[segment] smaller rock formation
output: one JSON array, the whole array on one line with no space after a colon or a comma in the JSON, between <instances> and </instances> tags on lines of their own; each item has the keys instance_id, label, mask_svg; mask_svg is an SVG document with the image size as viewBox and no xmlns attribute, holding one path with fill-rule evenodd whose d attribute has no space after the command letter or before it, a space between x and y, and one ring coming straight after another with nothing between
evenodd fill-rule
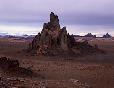
<instances>
[{"instance_id":1,"label":"smaller rock formation","mask_svg":"<svg viewBox=\"0 0 114 88\"><path fill-rule=\"evenodd\" d=\"M103 38L111 38L112 36L108 33L105 34L107 35L103 35Z\"/></svg>"},{"instance_id":2,"label":"smaller rock formation","mask_svg":"<svg viewBox=\"0 0 114 88\"><path fill-rule=\"evenodd\" d=\"M75 43L76 49L80 51L80 55L86 55L94 53L104 53L104 51L100 50L98 47L98 45L93 45L95 46L90 45L86 40L83 42L77 42Z\"/></svg>"}]
</instances>

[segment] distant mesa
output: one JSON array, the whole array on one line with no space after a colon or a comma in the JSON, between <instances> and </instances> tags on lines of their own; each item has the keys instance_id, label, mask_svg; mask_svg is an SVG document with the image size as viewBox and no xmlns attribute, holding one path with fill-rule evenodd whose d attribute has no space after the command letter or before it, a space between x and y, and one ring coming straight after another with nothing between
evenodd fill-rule
<instances>
[{"instance_id":1,"label":"distant mesa","mask_svg":"<svg viewBox=\"0 0 114 88\"><path fill-rule=\"evenodd\" d=\"M89 37L96 38L96 35L92 35L92 33L87 33L89 34L85 35L85 37Z\"/></svg>"},{"instance_id":2,"label":"distant mesa","mask_svg":"<svg viewBox=\"0 0 114 88\"><path fill-rule=\"evenodd\" d=\"M105 34L107 35L103 35L103 38L111 38L112 36L108 33Z\"/></svg>"},{"instance_id":3,"label":"distant mesa","mask_svg":"<svg viewBox=\"0 0 114 88\"><path fill-rule=\"evenodd\" d=\"M96 50L96 47L89 45L87 41L82 42L80 43L81 42L76 42L73 35L71 35L68 33L67 32L66 27L61 28L59 22L58 16L56 15L52 12L51 11L50 18L50 22L46 23L44 23L43 28L40 34L39 32L38 35L35 36L33 40L29 45L29 47L28 51L34 53L38 55L62 55L60 54L65 55L73 55L82 54L93 53L101 51L97 48ZM92 36L92 34L88 34L87 36Z\"/></svg>"},{"instance_id":4,"label":"distant mesa","mask_svg":"<svg viewBox=\"0 0 114 88\"><path fill-rule=\"evenodd\" d=\"M74 35L75 40L79 42L80 40L80 42L85 41L89 41L95 38L97 38L96 35L91 34L93 33L89 33L83 36L79 35Z\"/></svg>"},{"instance_id":5,"label":"distant mesa","mask_svg":"<svg viewBox=\"0 0 114 88\"><path fill-rule=\"evenodd\" d=\"M79 35L74 35L74 37L87 37L96 38L96 35L94 35L91 33L87 33L87 34L83 36Z\"/></svg>"}]
</instances>

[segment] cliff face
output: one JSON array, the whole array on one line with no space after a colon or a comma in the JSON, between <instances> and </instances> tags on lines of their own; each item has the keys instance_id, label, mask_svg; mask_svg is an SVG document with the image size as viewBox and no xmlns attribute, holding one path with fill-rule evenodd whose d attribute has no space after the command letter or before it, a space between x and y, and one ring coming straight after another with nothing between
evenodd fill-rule
<instances>
[{"instance_id":1,"label":"cliff face","mask_svg":"<svg viewBox=\"0 0 114 88\"><path fill-rule=\"evenodd\" d=\"M83 49L79 49L82 47L78 48L80 47L77 47L81 45L77 45L73 36L68 34L66 28L66 27L61 28L59 22L58 16L56 15L52 12L51 11L50 18L50 22L46 23L44 23L43 28L40 34L39 32L38 35L36 35L29 47L30 52L31 51L35 51L36 54L42 54L46 55L51 54L65 54L63 53L67 54L72 53L72 54L76 53L80 53ZM86 48L86 45L85 46Z\"/></svg>"}]
</instances>

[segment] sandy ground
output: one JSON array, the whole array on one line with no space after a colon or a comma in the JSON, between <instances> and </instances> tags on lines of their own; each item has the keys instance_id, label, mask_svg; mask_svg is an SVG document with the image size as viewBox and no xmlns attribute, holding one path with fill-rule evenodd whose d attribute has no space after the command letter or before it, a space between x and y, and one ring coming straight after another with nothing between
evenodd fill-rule
<instances>
[{"instance_id":1,"label":"sandy ground","mask_svg":"<svg viewBox=\"0 0 114 88\"><path fill-rule=\"evenodd\" d=\"M23 40L7 39L0 39L0 57L5 56L10 58L19 60L20 66L28 69L28 68L32 70L35 74L36 75L29 76L15 75L11 73L6 73L1 70L0 73L0 74L4 81L8 80L7 81L6 83L9 83L16 88L114 88L114 41L108 40L103 40L93 39L95 40L88 42L91 44L98 44L99 48L100 48L106 51L106 53L104 54L89 55L82 57L63 57L58 56L54 57L42 56L32 56L26 53L24 53L24 49L26 49L30 41Z\"/></svg>"}]
</instances>

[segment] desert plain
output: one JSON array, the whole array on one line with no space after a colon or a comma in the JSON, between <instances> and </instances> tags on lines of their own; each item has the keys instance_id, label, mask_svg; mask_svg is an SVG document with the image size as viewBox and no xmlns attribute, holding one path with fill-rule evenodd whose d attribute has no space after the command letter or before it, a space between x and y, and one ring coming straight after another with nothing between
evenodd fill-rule
<instances>
[{"instance_id":1,"label":"desert plain","mask_svg":"<svg viewBox=\"0 0 114 88\"><path fill-rule=\"evenodd\" d=\"M33 55L25 52L28 47L28 46L31 41L31 40L20 39L16 38L0 38L0 57L6 57L14 60L18 60L21 67L25 68L25 69L21 74L21 72L14 73L16 72L6 72L1 69L0 70L0 75L1 79L0 84L0 88L114 88L114 41L111 37L110 39L104 38L94 38L88 42L92 45L97 44L99 48L105 51L105 53L103 54L96 54L81 56L74 57L70 56L51 56ZM32 74L28 74L28 71L31 70L34 73ZM30 69L28 70L27 70L26 69Z\"/></svg>"}]
</instances>

